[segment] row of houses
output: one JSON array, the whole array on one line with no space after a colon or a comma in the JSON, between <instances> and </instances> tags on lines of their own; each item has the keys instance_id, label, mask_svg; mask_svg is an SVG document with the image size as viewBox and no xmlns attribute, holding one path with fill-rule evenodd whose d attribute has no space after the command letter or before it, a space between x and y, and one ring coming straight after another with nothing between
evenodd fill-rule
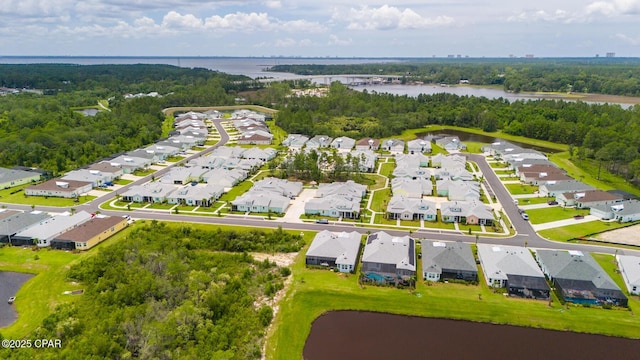
<instances>
[{"instance_id":1,"label":"row of houses","mask_svg":"<svg viewBox=\"0 0 640 360\"><path fill-rule=\"evenodd\" d=\"M299 195L302 190L302 183L285 180L271 177L268 177L255 182L251 189L231 202L231 210L239 212L272 213L285 213L292 199Z\"/></svg>"},{"instance_id":2,"label":"row of houses","mask_svg":"<svg viewBox=\"0 0 640 360\"><path fill-rule=\"evenodd\" d=\"M267 145L271 144L273 137L267 124L266 123L266 116L250 110L237 110L232 113L231 118L234 127L240 134L237 140L237 144L252 145L258 144L261 145Z\"/></svg>"},{"instance_id":3,"label":"row of houses","mask_svg":"<svg viewBox=\"0 0 640 360\"><path fill-rule=\"evenodd\" d=\"M14 246L28 246L35 245L39 247L50 247L56 249L75 250L88 250L126 227L129 219L121 217L111 217L92 214L83 211L73 214L67 213L52 215L39 211L25 212L2 209L0 213L0 242L10 244Z\"/></svg>"},{"instance_id":4,"label":"row of houses","mask_svg":"<svg viewBox=\"0 0 640 360\"><path fill-rule=\"evenodd\" d=\"M405 149L408 154L413 154L430 153L432 150L432 143L431 138L418 138L407 142L397 139L392 139L382 140L370 138L363 138L358 140L344 136L333 138L327 135L319 135L309 138L308 136L300 134L289 134L287 138L281 144L294 151L298 151L302 149L334 148L340 151L358 150L385 151L394 154L400 154L405 153ZM433 141L449 150L459 150L467 148L457 137L448 137L446 138L439 138Z\"/></svg>"},{"instance_id":5,"label":"row of houses","mask_svg":"<svg viewBox=\"0 0 640 360\"><path fill-rule=\"evenodd\" d=\"M17 186L34 183L41 180L42 174L38 172L34 171L25 170L17 169L12 169L4 168L0 167L0 189L6 189Z\"/></svg>"},{"instance_id":6,"label":"row of houses","mask_svg":"<svg viewBox=\"0 0 640 360\"><path fill-rule=\"evenodd\" d=\"M477 262L470 245L461 242L423 241L421 254L422 262L422 279L429 281L460 280L472 282L478 282L478 263L481 268L487 285L494 288L504 288L510 296L535 299L549 300L551 291L550 282L564 301L580 304L627 306L627 298L622 291L589 254L576 251L552 250L537 250L533 253L524 247L481 244L477 245ZM408 236L392 236L382 231L367 236L362 257L362 275L369 281L384 284L405 284L416 276L415 240ZM306 254L306 264L310 266L322 266L336 269L341 272L355 272L362 236L356 232L335 234L325 230L316 235ZM640 257L617 257L630 292L637 293L640 288Z\"/></svg>"}]
</instances>

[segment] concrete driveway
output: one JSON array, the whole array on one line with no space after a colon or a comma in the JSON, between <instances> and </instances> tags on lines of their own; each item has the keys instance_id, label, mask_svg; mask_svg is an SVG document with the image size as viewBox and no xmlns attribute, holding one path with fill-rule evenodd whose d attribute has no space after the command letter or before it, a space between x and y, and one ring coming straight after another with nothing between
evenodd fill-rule
<instances>
[{"instance_id":1,"label":"concrete driveway","mask_svg":"<svg viewBox=\"0 0 640 360\"><path fill-rule=\"evenodd\" d=\"M294 199L283 217L278 219L278 221L300 223L304 222L300 218L301 215L304 214L304 207L306 202L310 199L314 198L316 194L317 189L303 189L303 191Z\"/></svg>"}]
</instances>

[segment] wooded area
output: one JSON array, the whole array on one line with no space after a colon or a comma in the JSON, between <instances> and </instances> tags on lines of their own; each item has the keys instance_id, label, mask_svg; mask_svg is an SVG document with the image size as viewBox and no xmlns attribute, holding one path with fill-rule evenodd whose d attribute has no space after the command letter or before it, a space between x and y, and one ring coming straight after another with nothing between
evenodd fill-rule
<instances>
[{"instance_id":1,"label":"wooded area","mask_svg":"<svg viewBox=\"0 0 640 360\"><path fill-rule=\"evenodd\" d=\"M303 244L302 238L279 229L271 231L249 231L195 230L188 226L169 226L155 222L134 229L122 242L100 249L98 254L72 266L68 273L69 280L78 281L86 286L84 294L75 301L58 306L31 338L61 339L64 346L60 349L25 349L3 353L4 358L55 358L90 359L94 358L189 359L257 359L261 357L264 331L272 320L273 310L267 303L282 286L291 271L287 268L281 268L268 260L257 262L245 252L249 250L266 252L299 250Z\"/></svg>"},{"instance_id":2,"label":"wooded area","mask_svg":"<svg viewBox=\"0 0 640 360\"><path fill-rule=\"evenodd\" d=\"M636 96L640 96L640 61L636 58L557 58L553 59L429 59L393 61L371 64L329 65L278 65L271 67L269 71L290 72L303 75L320 75L365 74L384 76L400 76L403 83L414 81L438 84L457 84L463 79L474 85L501 85L505 91L516 92L573 92Z\"/></svg>"}]
</instances>

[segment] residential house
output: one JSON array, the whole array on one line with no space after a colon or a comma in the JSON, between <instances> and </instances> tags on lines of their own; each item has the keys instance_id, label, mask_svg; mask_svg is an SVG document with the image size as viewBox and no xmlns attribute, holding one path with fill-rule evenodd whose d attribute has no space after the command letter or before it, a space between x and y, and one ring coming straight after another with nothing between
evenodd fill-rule
<instances>
[{"instance_id":1,"label":"residential house","mask_svg":"<svg viewBox=\"0 0 640 360\"><path fill-rule=\"evenodd\" d=\"M205 144L206 138L206 134L202 134L184 133L186 134L175 135L171 136L167 141L172 142L177 145L180 144L182 148L186 149L190 149L196 146L201 146Z\"/></svg>"},{"instance_id":2,"label":"residential house","mask_svg":"<svg viewBox=\"0 0 640 360\"><path fill-rule=\"evenodd\" d=\"M361 234L355 231L349 232L334 233L324 230L316 234L306 254L305 260L306 265L323 266L336 269L341 272L355 272L361 241Z\"/></svg>"},{"instance_id":3,"label":"residential house","mask_svg":"<svg viewBox=\"0 0 640 360\"><path fill-rule=\"evenodd\" d=\"M242 158L246 159L255 160L259 160L263 162L266 162L275 158L277 154L277 150L272 148L268 148L262 149L257 147L253 147L248 149L242 153Z\"/></svg>"},{"instance_id":4,"label":"residential house","mask_svg":"<svg viewBox=\"0 0 640 360\"><path fill-rule=\"evenodd\" d=\"M396 157L396 161L397 167L427 167L429 163L429 158L421 153L416 153L414 154L398 154Z\"/></svg>"},{"instance_id":5,"label":"residential house","mask_svg":"<svg viewBox=\"0 0 640 360\"><path fill-rule=\"evenodd\" d=\"M392 173L394 178L404 178L416 180L417 179L422 179L430 181L432 174L432 169L418 167L402 166L397 166Z\"/></svg>"},{"instance_id":6,"label":"residential house","mask_svg":"<svg viewBox=\"0 0 640 360\"><path fill-rule=\"evenodd\" d=\"M258 133L258 131L248 132L244 133L238 138L237 143L241 145L270 145L273 139L273 135L268 133Z\"/></svg>"},{"instance_id":7,"label":"residential house","mask_svg":"<svg viewBox=\"0 0 640 360\"><path fill-rule=\"evenodd\" d=\"M408 154L429 153L433 150L432 149L431 142L427 141L423 139L415 139L407 142Z\"/></svg>"},{"instance_id":8,"label":"residential house","mask_svg":"<svg viewBox=\"0 0 640 360\"><path fill-rule=\"evenodd\" d=\"M127 218L115 216L109 217L97 215L91 219L78 225L77 226L58 235L50 241L51 248L55 249L72 250L88 250L115 234L122 230L128 225Z\"/></svg>"},{"instance_id":9,"label":"residential house","mask_svg":"<svg viewBox=\"0 0 640 360\"><path fill-rule=\"evenodd\" d=\"M640 295L640 257L627 255L616 255L617 264L628 291L632 295Z\"/></svg>"},{"instance_id":10,"label":"residential house","mask_svg":"<svg viewBox=\"0 0 640 360\"><path fill-rule=\"evenodd\" d=\"M189 167L177 166L169 169L169 171L158 180L160 183L165 184L181 185L193 182L199 182L203 181L203 177L209 170L204 168L198 167Z\"/></svg>"},{"instance_id":11,"label":"residential house","mask_svg":"<svg viewBox=\"0 0 640 360\"><path fill-rule=\"evenodd\" d=\"M449 202L444 202L440 204L441 218L442 222L454 222L472 225L492 225L495 220L491 207L476 201L451 201Z\"/></svg>"},{"instance_id":12,"label":"residential house","mask_svg":"<svg viewBox=\"0 0 640 360\"><path fill-rule=\"evenodd\" d=\"M555 182L574 180L566 174L564 170L558 168L552 165L532 165L526 164L516 169L516 174L523 183L530 184L538 186L551 181L557 181Z\"/></svg>"},{"instance_id":13,"label":"residential house","mask_svg":"<svg viewBox=\"0 0 640 360\"><path fill-rule=\"evenodd\" d=\"M422 196L431 196L433 192L433 183L429 180L423 179L401 178L396 177L391 180L391 186L392 194L396 196L402 196L406 198L422 198Z\"/></svg>"},{"instance_id":14,"label":"residential house","mask_svg":"<svg viewBox=\"0 0 640 360\"><path fill-rule=\"evenodd\" d=\"M32 242L24 243L19 241L16 243L13 238L14 235L19 232L41 222L50 217L47 213L40 211L22 212L11 210L1 209L0 216L0 243L5 243L12 244L16 246L28 245L32 245Z\"/></svg>"},{"instance_id":15,"label":"residential house","mask_svg":"<svg viewBox=\"0 0 640 360\"><path fill-rule=\"evenodd\" d=\"M13 245L31 245L35 244L39 247L46 247L50 245L50 241L57 236L91 219L92 215L84 211L81 211L72 215L66 213L46 218L38 223L31 226L15 234L12 238Z\"/></svg>"},{"instance_id":16,"label":"residential house","mask_svg":"<svg viewBox=\"0 0 640 360\"><path fill-rule=\"evenodd\" d=\"M99 170L79 169L77 170L73 170L61 177L61 180L66 181L75 181L90 182L93 187L97 187L107 182L111 182L115 179L111 173L103 173Z\"/></svg>"},{"instance_id":17,"label":"residential house","mask_svg":"<svg viewBox=\"0 0 640 360\"><path fill-rule=\"evenodd\" d=\"M255 184L254 187L244 194L238 197L231 202L232 211L242 212L273 213L285 213L290 204L290 198L281 194L281 193L265 190L266 191L259 190Z\"/></svg>"},{"instance_id":18,"label":"residential house","mask_svg":"<svg viewBox=\"0 0 640 360\"><path fill-rule=\"evenodd\" d=\"M590 304L594 305L609 304L620 306L627 306L628 299L607 273L598 264L588 252L557 250L546 250L542 249L536 251L536 256L542 270L552 283L556 291L565 301L580 304Z\"/></svg>"},{"instance_id":19,"label":"residential house","mask_svg":"<svg viewBox=\"0 0 640 360\"><path fill-rule=\"evenodd\" d=\"M199 184L195 186L186 185L169 194L166 201L170 204L180 204L190 206L195 206L210 207L224 192L224 187L219 185L203 184Z\"/></svg>"},{"instance_id":20,"label":"residential house","mask_svg":"<svg viewBox=\"0 0 640 360\"><path fill-rule=\"evenodd\" d=\"M5 189L10 188L16 186L27 184L34 183L41 179L41 174L36 172L26 171L14 169L0 168L0 189Z\"/></svg>"},{"instance_id":21,"label":"residential house","mask_svg":"<svg viewBox=\"0 0 640 360\"><path fill-rule=\"evenodd\" d=\"M154 150L148 150L139 149L125 153L125 156L129 157L146 159L152 164L165 159L165 156L162 154L158 154L153 151Z\"/></svg>"},{"instance_id":22,"label":"residential house","mask_svg":"<svg viewBox=\"0 0 640 360\"><path fill-rule=\"evenodd\" d=\"M370 150L357 150L349 152L344 152L340 154L345 160L346 164L351 164L351 170L357 172L375 172L376 168L376 163L378 158L378 154Z\"/></svg>"},{"instance_id":23,"label":"residential house","mask_svg":"<svg viewBox=\"0 0 640 360\"><path fill-rule=\"evenodd\" d=\"M349 180L345 182L323 183L319 184L316 194L317 197L324 197L333 195L337 195L349 197L356 197L361 199L365 197L367 192L367 187L368 186L356 183L352 180Z\"/></svg>"},{"instance_id":24,"label":"residential house","mask_svg":"<svg viewBox=\"0 0 640 360\"><path fill-rule=\"evenodd\" d=\"M330 147L337 149L339 151L344 151L349 152L354 147L356 142L355 139L350 138L348 137L342 136L334 139L331 143Z\"/></svg>"},{"instance_id":25,"label":"residential house","mask_svg":"<svg viewBox=\"0 0 640 360\"><path fill-rule=\"evenodd\" d=\"M475 200L479 202L480 196L480 185L475 182L445 179L436 181L436 192L437 196L443 196L448 197L449 200L454 201L470 201Z\"/></svg>"},{"instance_id":26,"label":"residential house","mask_svg":"<svg viewBox=\"0 0 640 360\"><path fill-rule=\"evenodd\" d=\"M428 241L422 241L422 263L423 279L430 281L459 280L474 282L478 282L478 268L473 254L470 245L460 242Z\"/></svg>"},{"instance_id":27,"label":"residential house","mask_svg":"<svg viewBox=\"0 0 640 360\"><path fill-rule=\"evenodd\" d=\"M490 145L483 147L483 151L487 152L495 158L507 162L517 159L520 161L528 159L546 159L546 155L539 151L528 148L524 148L506 141L498 141Z\"/></svg>"},{"instance_id":28,"label":"residential house","mask_svg":"<svg viewBox=\"0 0 640 360\"><path fill-rule=\"evenodd\" d=\"M436 203L420 198L409 198L397 195L394 195L389 202L387 206L387 219L414 220L436 221L437 213Z\"/></svg>"},{"instance_id":29,"label":"residential house","mask_svg":"<svg viewBox=\"0 0 640 360\"><path fill-rule=\"evenodd\" d=\"M355 219L359 218L361 209L360 208L361 197L357 196L337 195L328 195L324 197L310 199L305 203L304 208L305 214L312 215L318 215L326 217L351 219Z\"/></svg>"},{"instance_id":30,"label":"residential house","mask_svg":"<svg viewBox=\"0 0 640 360\"><path fill-rule=\"evenodd\" d=\"M371 138L365 138L358 140L356 143L356 150L360 150L361 151L366 150L377 151L380 147L380 140Z\"/></svg>"},{"instance_id":31,"label":"residential house","mask_svg":"<svg viewBox=\"0 0 640 360\"><path fill-rule=\"evenodd\" d=\"M255 182L253 188L258 189L261 191L269 191L285 196L289 198L294 198L299 195L302 190L302 183L298 182L290 181L272 177L267 177L263 179Z\"/></svg>"},{"instance_id":32,"label":"residential house","mask_svg":"<svg viewBox=\"0 0 640 360\"><path fill-rule=\"evenodd\" d=\"M151 182L141 185L133 186L121 195L122 201L126 202L145 203L161 203L165 202L170 194L176 190L175 186L158 182Z\"/></svg>"},{"instance_id":33,"label":"residential house","mask_svg":"<svg viewBox=\"0 0 640 360\"><path fill-rule=\"evenodd\" d=\"M306 143L309 139L309 137L304 135L298 134L289 134L286 139L282 141L282 145L288 147L289 149L298 150L302 149Z\"/></svg>"},{"instance_id":34,"label":"residential house","mask_svg":"<svg viewBox=\"0 0 640 360\"><path fill-rule=\"evenodd\" d=\"M149 167L152 163L150 159L144 158L132 157L125 155L121 155L114 158L109 161L110 165L121 168L124 174L130 174L138 170L143 169Z\"/></svg>"},{"instance_id":35,"label":"residential house","mask_svg":"<svg viewBox=\"0 0 640 360\"><path fill-rule=\"evenodd\" d=\"M434 177L437 180L446 179L468 181L473 181L474 177L472 173L466 170L464 167L460 168L459 167L455 168L450 167L444 168L446 167L442 167L433 171Z\"/></svg>"},{"instance_id":36,"label":"residential house","mask_svg":"<svg viewBox=\"0 0 640 360\"><path fill-rule=\"evenodd\" d=\"M165 160L169 157L176 156L182 149L177 146L173 146L153 144L143 149L146 151L150 151L158 155L159 160Z\"/></svg>"},{"instance_id":37,"label":"residential house","mask_svg":"<svg viewBox=\"0 0 640 360\"><path fill-rule=\"evenodd\" d=\"M383 151L387 151L391 153L392 154L400 154L404 153L405 144L404 141L397 139L388 139L382 141L381 146Z\"/></svg>"},{"instance_id":38,"label":"residential house","mask_svg":"<svg viewBox=\"0 0 640 360\"><path fill-rule=\"evenodd\" d=\"M416 263L415 240L408 236L393 236L385 232L381 231L367 236L366 242L362 258L362 271L364 278L377 283L392 284L398 284L410 282L416 276Z\"/></svg>"},{"instance_id":39,"label":"residential house","mask_svg":"<svg viewBox=\"0 0 640 360\"><path fill-rule=\"evenodd\" d=\"M76 198L91 191L93 187L91 182L70 180L64 180L57 178L59 179L54 179L35 185L30 186L24 189L25 194L28 196L62 197L63 198Z\"/></svg>"},{"instance_id":40,"label":"residential house","mask_svg":"<svg viewBox=\"0 0 640 360\"><path fill-rule=\"evenodd\" d=\"M576 180L569 180L565 181L549 181L539 186L538 192L540 196L545 197L555 197L563 193L581 192L589 190L594 190L593 186L588 185Z\"/></svg>"},{"instance_id":41,"label":"residential house","mask_svg":"<svg viewBox=\"0 0 640 360\"><path fill-rule=\"evenodd\" d=\"M435 143L442 148L450 152L453 151L457 151L466 150L466 145L462 142L460 140L457 136L445 136L435 139Z\"/></svg>"},{"instance_id":42,"label":"residential house","mask_svg":"<svg viewBox=\"0 0 640 360\"><path fill-rule=\"evenodd\" d=\"M550 289L542 272L531 253L527 248L515 246L483 244L478 244L477 249L478 255L483 273L488 286L496 288L506 288L509 295L519 297L548 300L550 297Z\"/></svg>"},{"instance_id":43,"label":"residential house","mask_svg":"<svg viewBox=\"0 0 640 360\"><path fill-rule=\"evenodd\" d=\"M212 185L219 185L226 189L230 188L236 185L242 181L247 178L247 171L240 169L231 169L217 168L206 172L208 173L203 174L203 179L207 184Z\"/></svg>"},{"instance_id":44,"label":"residential house","mask_svg":"<svg viewBox=\"0 0 640 360\"><path fill-rule=\"evenodd\" d=\"M104 162L95 163L87 167L88 170L93 170L98 171L104 174L109 174L112 180L119 179L124 173L121 167L113 166L110 162L106 162L102 161Z\"/></svg>"},{"instance_id":45,"label":"residential house","mask_svg":"<svg viewBox=\"0 0 640 360\"><path fill-rule=\"evenodd\" d=\"M517 168L525 166L543 165L547 165L556 166L554 164L546 158L536 158L530 159L524 158L512 158L506 161L506 167L512 170L516 170Z\"/></svg>"},{"instance_id":46,"label":"residential house","mask_svg":"<svg viewBox=\"0 0 640 360\"><path fill-rule=\"evenodd\" d=\"M581 192L573 192L563 193L556 196L556 201L563 206L574 206L577 208L589 208L600 205L613 205L623 201L622 197L616 194L611 193L596 189L597 190L589 190Z\"/></svg>"},{"instance_id":47,"label":"residential house","mask_svg":"<svg viewBox=\"0 0 640 360\"><path fill-rule=\"evenodd\" d=\"M631 222L640 220L640 200L626 200L614 204L600 205L595 205L590 208L590 214L598 217L604 220L615 220L619 222Z\"/></svg>"},{"instance_id":48,"label":"residential house","mask_svg":"<svg viewBox=\"0 0 640 360\"><path fill-rule=\"evenodd\" d=\"M329 147L333 140L334 139L330 137L325 135L317 135L309 139L309 140L306 144L306 148L309 149L315 149Z\"/></svg>"}]
</instances>

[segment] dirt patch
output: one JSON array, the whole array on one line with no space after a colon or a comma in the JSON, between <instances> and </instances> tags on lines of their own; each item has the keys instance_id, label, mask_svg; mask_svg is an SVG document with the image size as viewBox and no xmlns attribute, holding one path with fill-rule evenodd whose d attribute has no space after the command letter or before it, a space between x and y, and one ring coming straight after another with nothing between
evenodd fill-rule
<instances>
[{"instance_id":1,"label":"dirt patch","mask_svg":"<svg viewBox=\"0 0 640 360\"><path fill-rule=\"evenodd\" d=\"M304 360L325 359L404 359L501 359L536 360L547 357L562 359L624 359L640 352L640 341L629 339L577 333L455 320L426 318L367 312L346 311L328 312L315 320L305 345L303 356Z\"/></svg>"},{"instance_id":2,"label":"dirt patch","mask_svg":"<svg viewBox=\"0 0 640 360\"><path fill-rule=\"evenodd\" d=\"M277 253L273 254L257 253L249 253L253 258L258 261L263 261L268 258L270 261L275 262L278 266L282 267L286 267L291 266L295 260L295 258L298 254L297 252L295 253Z\"/></svg>"},{"instance_id":3,"label":"dirt patch","mask_svg":"<svg viewBox=\"0 0 640 360\"><path fill-rule=\"evenodd\" d=\"M636 225L618 229L609 231L596 235L595 238L600 241L621 244L640 246L640 224Z\"/></svg>"}]
</instances>

